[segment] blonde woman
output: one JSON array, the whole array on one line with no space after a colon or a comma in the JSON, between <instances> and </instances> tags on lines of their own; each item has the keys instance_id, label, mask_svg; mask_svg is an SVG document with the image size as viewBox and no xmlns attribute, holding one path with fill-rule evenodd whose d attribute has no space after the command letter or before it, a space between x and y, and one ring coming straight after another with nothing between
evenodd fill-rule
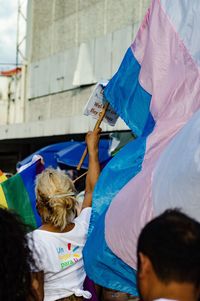
<instances>
[{"instance_id":1,"label":"blonde woman","mask_svg":"<svg viewBox=\"0 0 200 301\"><path fill-rule=\"evenodd\" d=\"M63 300L71 301L91 298L90 292L83 290L83 283L86 275L83 266L82 251L86 240L90 218L93 188L98 178L100 171L98 156L98 146L100 129L93 132L89 132L86 137L89 156L89 167L86 179L86 184L85 195L80 215L77 217L76 207L77 205L75 188L71 180L62 172L51 169L47 169L37 177L36 185L37 208L42 220L42 226L32 233L33 248L35 251L35 256L38 266L38 270L33 275L33 279L40 279L39 284L35 285L35 290L37 291L38 299L48 301Z\"/></svg>"}]
</instances>

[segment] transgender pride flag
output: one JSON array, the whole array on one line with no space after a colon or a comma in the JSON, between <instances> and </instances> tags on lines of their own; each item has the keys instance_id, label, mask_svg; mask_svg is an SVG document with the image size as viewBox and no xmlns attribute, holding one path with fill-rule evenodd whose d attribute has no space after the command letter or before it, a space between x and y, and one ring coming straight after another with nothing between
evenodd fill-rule
<instances>
[{"instance_id":1,"label":"transgender pride flag","mask_svg":"<svg viewBox=\"0 0 200 301\"><path fill-rule=\"evenodd\" d=\"M89 237L84 252L85 265L88 276L97 283L106 287L127 292L137 295L136 284L136 251L137 239L142 227L158 213L159 200L154 201L152 195L152 181L157 161L170 142L200 107L200 18L200 0L153 0L141 26L135 40L128 50L118 71L110 81L105 91L105 96L115 110L125 121L132 131L136 134L137 138L126 146L111 160L103 171L95 188L93 200L93 210Z\"/></svg>"}]
</instances>

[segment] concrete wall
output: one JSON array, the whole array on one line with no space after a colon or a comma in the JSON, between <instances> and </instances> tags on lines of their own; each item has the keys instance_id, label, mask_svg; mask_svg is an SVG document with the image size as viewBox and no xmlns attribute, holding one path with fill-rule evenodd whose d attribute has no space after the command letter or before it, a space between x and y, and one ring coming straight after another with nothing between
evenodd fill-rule
<instances>
[{"instance_id":1,"label":"concrete wall","mask_svg":"<svg viewBox=\"0 0 200 301\"><path fill-rule=\"evenodd\" d=\"M29 1L29 8L32 12L32 18L31 22L32 26L32 48L30 52L30 59L32 63L42 59L47 58L51 55L56 54L80 45L81 43L85 43L98 37L101 37L119 30L128 26L140 23L149 4L150 0L33 0Z\"/></svg>"},{"instance_id":2,"label":"concrete wall","mask_svg":"<svg viewBox=\"0 0 200 301\"><path fill-rule=\"evenodd\" d=\"M23 88L22 81L22 73L12 76L0 76L0 125L22 123L24 120L24 98L22 98L22 92Z\"/></svg>"},{"instance_id":3,"label":"concrete wall","mask_svg":"<svg viewBox=\"0 0 200 301\"><path fill-rule=\"evenodd\" d=\"M7 122L7 118L8 102L7 102L9 90L9 82L10 82L9 78L4 76L0 76L0 125L8 123Z\"/></svg>"}]
</instances>

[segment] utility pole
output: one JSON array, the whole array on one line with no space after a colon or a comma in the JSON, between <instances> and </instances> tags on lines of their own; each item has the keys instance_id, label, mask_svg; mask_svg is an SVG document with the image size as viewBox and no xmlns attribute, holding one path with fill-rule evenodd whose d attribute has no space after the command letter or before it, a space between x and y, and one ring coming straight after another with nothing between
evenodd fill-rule
<instances>
[{"instance_id":1,"label":"utility pole","mask_svg":"<svg viewBox=\"0 0 200 301\"><path fill-rule=\"evenodd\" d=\"M25 109L26 87L26 58L25 54L26 42L26 36L27 20L26 15L27 5L28 0L18 0L17 15L17 23L16 44L16 65L15 86L15 91L14 96L16 109L18 105L17 103L19 97L20 101L21 105L20 105L22 113L23 119L24 121L25 115ZM20 82L21 88L21 92L19 95L19 80ZM22 72L19 73L18 67L22 67ZM17 114L15 114L15 118L17 118Z\"/></svg>"},{"instance_id":2,"label":"utility pole","mask_svg":"<svg viewBox=\"0 0 200 301\"><path fill-rule=\"evenodd\" d=\"M16 48L16 68L20 67L19 66L19 63L21 63L21 61L26 59L25 56L25 52L26 34L26 30L24 33L24 29L26 28L27 23L27 19L25 15L24 11L26 11L27 4L27 0L18 0L17 22L17 29Z\"/></svg>"}]
</instances>

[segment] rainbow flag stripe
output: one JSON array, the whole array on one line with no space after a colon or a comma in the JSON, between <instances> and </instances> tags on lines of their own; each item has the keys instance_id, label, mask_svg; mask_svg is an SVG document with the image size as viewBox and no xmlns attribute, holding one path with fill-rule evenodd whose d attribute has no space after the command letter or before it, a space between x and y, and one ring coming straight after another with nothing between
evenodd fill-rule
<instances>
[{"instance_id":1,"label":"rainbow flag stripe","mask_svg":"<svg viewBox=\"0 0 200 301\"><path fill-rule=\"evenodd\" d=\"M5 174L0 170L0 183L5 182L3 181L7 180L7 178Z\"/></svg>"},{"instance_id":2,"label":"rainbow flag stripe","mask_svg":"<svg viewBox=\"0 0 200 301\"><path fill-rule=\"evenodd\" d=\"M5 197L1 186L0 187L0 203L3 207L7 207L7 205ZM0 183L5 182L3 181L7 180L7 178L4 173L0 170Z\"/></svg>"},{"instance_id":3,"label":"rainbow flag stripe","mask_svg":"<svg viewBox=\"0 0 200 301\"><path fill-rule=\"evenodd\" d=\"M34 228L36 228L41 225L41 221L40 217L37 212L35 204L36 204L36 199L34 189L36 176L41 170L41 163L42 162L38 161L33 164L21 172L13 176L0 184L0 205L13 210L17 212L22 218L24 222Z\"/></svg>"}]
</instances>

